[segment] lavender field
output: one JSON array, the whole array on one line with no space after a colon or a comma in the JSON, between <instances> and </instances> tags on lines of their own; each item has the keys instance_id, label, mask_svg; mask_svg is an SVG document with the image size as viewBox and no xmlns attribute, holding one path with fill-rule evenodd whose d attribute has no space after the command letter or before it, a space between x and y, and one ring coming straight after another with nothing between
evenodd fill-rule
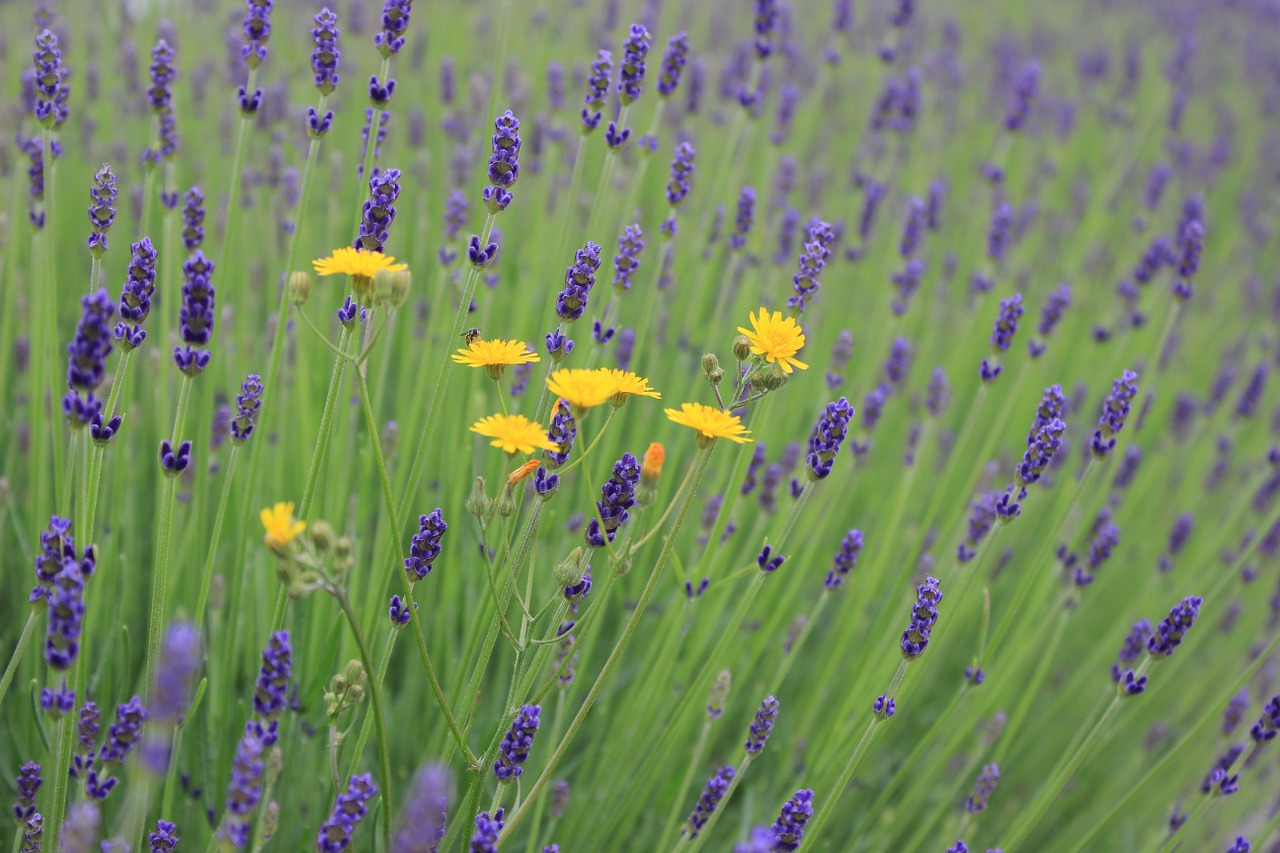
<instances>
[{"instance_id":1,"label":"lavender field","mask_svg":"<svg viewBox=\"0 0 1280 853\"><path fill-rule=\"evenodd\" d=\"M904 0L206 0L0 0L0 781L14 820L12 852L341 851L1020 853L1280 851L1280 467L1280 398L1268 374L1280 361L1280 0L924 3Z\"/></svg>"}]
</instances>

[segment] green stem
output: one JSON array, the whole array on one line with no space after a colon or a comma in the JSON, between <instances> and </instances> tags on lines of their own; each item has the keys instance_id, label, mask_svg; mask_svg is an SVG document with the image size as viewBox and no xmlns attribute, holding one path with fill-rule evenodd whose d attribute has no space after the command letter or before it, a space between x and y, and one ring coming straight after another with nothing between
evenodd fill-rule
<instances>
[{"instance_id":1,"label":"green stem","mask_svg":"<svg viewBox=\"0 0 1280 853\"><path fill-rule=\"evenodd\" d=\"M26 646L31 637L36 620L36 613L33 609L29 614L3 674L0 678L0 705L1 705L23 656Z\"/></svg>"},{"instance_id":2,"label":"green stem","mask_svg":"<svg viewBox=\"0 0 1280 853\"><path fill-rule=\"evenodd\" d=\"M383 708L381 687L377 680L369 679L370 693L375 725L377 746L382 777L382 788L381 793L384 806L383 835L383 847L387 850L391 850L391 823L390 806L393 801L389 751L385 728L385 717ZM362 662L366 672L374 673L374 661L366 640L361 630L355 613L344 590L336 589L334 593L346 618L359 650Z\"/></svg>"},{"instance_id":3,"label":"green stem","mask_svg":"<svg viewBox=\"0 0 1280 853\"><path fill-rule=\"evenodd\" d=\"M401 579L403 596L410 615L421 659L435 697L453 737L469 764L475 765L476 759L466 743L465 737L455 718L450 705L442 689L430 656L422 626L413 597L413 588L404 570L396 569L395 574ZM357 370L356 376L367 428L369 432L368 440L371 445L378 468L386 511L390 520L397 566L402 566L404 562L403 549L400 542L400 527L376 420L372 408L368 385L362 372Z\"/></svg>"},{"instance_id":4,"label":"green stem","mask_svg":"<svg viewBox=\"0 0 1280 853\"><path fill-rule=\"evenodd\" d=\"M417 447L400 507L400 515L405 514L424 474L424 468L436 425L441 413L442 404L449 384L451 362L447 352L462 334L479 276L479 269L473 265L468 271L451 331L446 340L446 355L441 360L434 391L424 420ZM487 245L496 215L488 213L480 237L481 245Z\"/></svg>"},{"instance_id":5,"label":"green stem","mask_svg":"<svg viewBox=\"0 0 1280 853\"><path fill-rule=\"evenodd\" d=\"M711 721L709 720L703 724L697 741L692 751L677 795L674 800L675 806L668 819L657 849L662 850L671 849L670 845L680 823L682 809L692 785L702 757L711 728ZM683 847L686 839L682 837L679 845Z\"/></svg>"},{"instance_id":6,"label":"green stem","mask_svg":"<svg viewBox=\"0 0 1280 853\"><path fill-rule=\"evenodd\" d=\"M210 541L201 578L201 584L193 621L198 630L202 630L203 618L207 603L213 570L213 566L220 540L241 445L237 442L233 444L229 455Z\"/></svg>"},{"instance_id":7,"label":"green stem","mask_svg":"<svg viewBox=\"0 0 1280 853\"><path fill-rule=\"evenodd\" d=\"M159 661L163 622L165 612L167 580L172 542L172 530L177 488L177 472L163 471L160 523L158 529L156 558L153 575L147 645L145 689L148 695L155 681L156 668ZM191 375L184 375L181 383L172 441L175 451L188 408L193 381Z\"/></svg>"},{"instance_id":8,"label":"green stem","mask_svg":"<svg viewBox=\"0 0 1280 853\"><path fill-rule=\"evenodd\" d=\"M699 451L693 463L695 470L689 491L685 497L670 536L668 537L627 624L565 734L521 805L509 816L500 839L506 839L527 813L541 791L545 787L581 726L608 678L631 639L673 551L675 539L691 505L714 448L714 443Z\"/></svg>"},{"instance_id":9,"label":"green stem","mask_svg":"<svg viewBox=\"0 0 1280 853\"><path fill-rule=\"evenodd\" d=\"M338 347L343 356L336 359L334 365L322 413L321 422L309 467L307 481L299 506L298 518L305 519L310 511L318 482L320 469L327 449L337 400L348 360L345 354L348 344L355 336L344 326L339 338Z\"/></svg>"}]
</instances>

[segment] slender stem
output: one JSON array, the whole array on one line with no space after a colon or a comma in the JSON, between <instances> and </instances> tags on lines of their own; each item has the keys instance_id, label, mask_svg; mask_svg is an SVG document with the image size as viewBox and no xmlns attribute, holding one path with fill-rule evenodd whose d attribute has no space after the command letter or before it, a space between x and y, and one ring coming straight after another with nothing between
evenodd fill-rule
<instances>
[{"instance_id":1,"label":"slender stem","mask_svg":"<svg viewBox=\"0 0 1280 853\"><path fill-rule=\"evenodd\" d=\"M400 507L402 516L406 512L424 474L424 469L431 442L451 376L451 362L447 354L441 361L433 394L424 420L417 447ZM446 349L451 348L462 333L479 276L479 268L472 265L467 274L452 328L446 340ZM496 215L488 213L480 237L481 245L487 245Z\"/></svg>"},{"instance_id":2,"label":"slender stem","mask_svg":"<svg viewBox=\"0 0 1280 853\"><path fill-rule=\"evenodd\" d=\"M201 585L193 620L198 630L202 630L203 618L207 604L213 569L213 565L220 540L241 445L237 442L233 444L229 456L210 541L201 578Z\"/></svg>"},{"instance_id":3,"label":"slender stem","mask_svg":"<svg viewBox=\"0 0 1280 853\"><path fill-rule=\"evenodd\" d=\"M404 571L398 570L394 573L400 577L405 605L409 611L421 659L433 692L453 736L463 754L471 765L475 765L476 759L466 743L465 737L455 718L450 705L441 687L428 650L423 630L413 598L413 588ZM388 473L366 379L357 369L356 376L370 442L378 468L385 506L389 518L398 567L404 564L403 549L400 542L400 527Z\"/></svg>"},{"instance_id":4,"label":"slender stem","mask_svg":"<svg viewBox=\"0 0 1280 853\"><path fill-rule=\"evenodd\" d=\"M673 552L675 539L692 503L714 447L714 443L699 451L693 463L695 470L690 490L685 497L671 534L667 539L621 637L616 644L555 751L549 758L546 766L519 807L509 816L501 836L506 839L524 817L555 771L581 726L612 671L632 637L666 565Z\"/></svg>"},{"instance_id":5,"label":"slender stem","mask_svg":"<svg viewBox=\"0 0 1280 853\"><path fill-rule=\"evenodd\" d=\"M56 340L56 296L58 279L56 273L56 243L54 236L56 222L54 202L55 198L55 178L56 166L52 154L52 129L47 126L42 129L42 150L45 191L44 195L45 211L44 245L45 255L44 280L49 300L49 330L51 334L49 341ZM64 508L69 497L64 493L62 448L59 440L59 424L64 420L58 416L55 407L49 419L51 433L54 470L55 506ZM32 403L43 400L43 388L40 395Z\"/></svg>"},{"instance_id":6,"label":"slender stem","mask_svg":"<svg viewBox=\"0 0 1280 853\"><path fill-rule=\"evenodd\" d=\"M243 166L249 128L253 118L251 114L242 113L238 127L236 144L228 193L228 204L222 244L216 268L225 271L228 253L236 234L235 226L238 222L239 214L239 199L242 180ZM246 86L246 91L252 93L256 87L257 67L249 68Z\"/></svg>"},{"instance_id":7,"label":"slender stem","mask_svg":"<svg viewBox=\"0 0 1280 853\"><path fill-rule=\"evenodd\" d=\"M657 848L659 850L668 850L679 825L683 807L701 761L711 727L711 721L709 720L703 724L697 741L692 751L677 795L674 800L675 806L669 817ZM683 847L686 839L682 837L679 845Z\"/></svg>"},{"instance_id":8,"label":"slender stem","mask_svg":"<svg viewBox=\"0 0 1280 853\"><path fill-rule=\"evenodd\" d=\"M880 723L884 722L889 718L876 715L872 718L837 780L829 797L821 804L809 825L805 834L811 849L818 849L816 840L842 794L848 785L861 762L868 752L873 742ZM904 660L899 665L890 688L885 695L892 698L905 673L908 662Z\"/></svg>"},{"instance_id":9,"label":"slender stem","mask_svg":"<svg viewBox=\"0 0 1280 853\"><path fill-rule=\"evenodd\" d=\"M385 718L382 700L381 686L378 680L371 678L368 682L374 717L377 746L382 777L382 796L384 805L383 836L383 847L387 850L391 849L390 829L391 825L390 805L393 801L392 794L392 781L388 743L385 728ZM346 618L359 650L363 666L368 673L375 673L374 660L345 591L337 588L334 593Z\"/></svg>"},{"instance_id":10,"label":"slender stem","mask_svg":"<svg viewBox=\"0 0 1280 853\"><path fill-rule=\"evenodd\" d=\"M36 613L33 609L29 614L3 674L0 678L0 705L1 705L23 656L26 646L31 637L36 620Z\"/></svg>"},{"instance_id":11,"label":"slender stem","mask_svg":"<svg viewBox=\"0 0 1280 853\"><path fill-rule=\"evenodd\" d=\"M299 517L305 519L310 511L319 477L319 471L323 461L328 444L337 400L348 360L345 356L347 346L354 335L344 326L339 338L338 348L344 355L336 359L332 373L322 413L321 423L309 468L307 480L299 507Z\"/></svg>"},{"instance_id":12,"label":"slender stem","mask_svg":"<svg viewBox=\"0 0 1280 853\"><path fill-rule=\"evenodd\" d=\"M177 472L164 471L156 556L153 577L148 634L145 689L149 692L154 684L157 665L159 661L162 630L165 610L167 579L172 542L172 530L177 488ZM193 381L192 376L184 374L181 384L172 440L175 451L188 407Z\"/></svg>"}]
</instances>

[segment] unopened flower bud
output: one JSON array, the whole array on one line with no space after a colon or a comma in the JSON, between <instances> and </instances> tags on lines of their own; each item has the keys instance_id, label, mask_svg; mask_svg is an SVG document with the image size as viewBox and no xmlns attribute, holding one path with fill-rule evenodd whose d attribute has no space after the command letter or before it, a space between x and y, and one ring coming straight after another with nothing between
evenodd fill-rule
<instances>
[{"instance_id":1,"label":"unopened flower bud","mask_svg":"<svg viewBox=\"0 0 1280 853\"><path fill-rule=\"evenodd\" d=\"M714 371L720 369L720 365L717 356L713 353L703 353L701 360L701 368L704 374L709 376Z\"/></svg>"},{"instance_id":2,"label":"unopened flower bud","mask_svg":"<svg viewBox=\"0 0 1280 853\"><path fill-rule=\"evenodd\" d=\"M312 544L316 551L322 554L326 553L333 547L336 536L335 531L329 523L323 520L317 520L312 524L309 532Z\"/></svg>"},{"instance_id":3,"label":"unopened flower bud","mask_svg":"<svg viewBox=\"0 0 1280 853\"><path fill-rule=\"evenodd\" d=\"M564 561L556 565L553 571L553 578L556 584L562 587L574 586L581 582L585 571L582 556L582 548L577 546Z\"/></svg>"},{"instance_id":4,"label":"unopened flower bud","mask_svg":"<svg viewBox=\"0 0 1280 853\"><path fill-rule=\"evenodd\" d=\"M732 347L734 356L737 361L746 361L750 356L750 341L746 336L740 334L734 339Z\"/></svg>"},{"instance_id":5,"label":"unopened flower bud","mask_svg":"<svg viewBox=\"0 0 1280 853\"><path fill-rule=\"evenodd\" d=\"M706 373L706 377L712 386L718 386L723 380L725 374L723 369L717 368Z\"/></svg>"},{"instance_id":6,"label":"unopened flower bud","mask_svg":"<svg viewBox=\"0 0 1280 853\"><path fill-rule=\"evenodd\" d=\"M293 271L289 277L288 284L290 301L296 306L303 306L310 299L312 282L310 274L305 271Z\"/></svg>"},{"instance_id":7,"label":"unopened flower bud","mask_svg":"<svg viewBox=\"0 0 1280 853\"><path fill-rule=\"evenodd\" d=\"M392 308L399 308L404 304L411 289L412 281L411 272L407 269L393 272L388 275L388 301Z\"/></svg>"},{"instance_id":8,"label":"unopened flower bud","mask_svg":"<svg viewBox=\"0 0 1280 853\"><path fill-rule=\"evenodd\" d=\"M517 513L518 506L513 494L514 488L509 485L502 489L497 505L496 510L497 514L501 517L508 518L513 516Z\"/></svg>"},{"instance_id":9,"label":"unopened flower bud","mask_svg":"<svg viewBox=\"0 0 1280 853\"><path fill-rule=\"evenodd\" d=\"M767 372L764 377L764 386L767 390L772 391L778 390L784 386L788 380L787 374L779 367L775 365L772 369Z\"/></svg>"},{"instance_id":10,"label":"unopened flower bud","mask_svg":"<svg viewBox=\"0 0 1280 853\"><path fill-rule=\"evenodd\" d=\"M279 819L279 806L277 802L273 800L264 808L259 828L261 841L265 843L273 837L278 827Z\"/></svg>"},{"instance_id":11,"label":"unopened flower bud","mask_svg":"<svg viewBox=\"0 0 1280 853\"><path fill-rule=\"evenodd\" d=\"M485 492L485 483L483 477L476 477L470 494L464 504L466 511L478 518L483 516L490 510L491 502Z\"/></svg>"},{"instance_id":12,"label":"unopened flower bud","mask_svg":"<svg viewBox=\"0 0 1280 853\"><path fill-rule=\"evenodd\" d=\"M712 687L706 709L708 718L712 720L719 718L723 712L731 684L731 675L729 670L725 669L718 673Z\"/></svg>"}]
</instances>

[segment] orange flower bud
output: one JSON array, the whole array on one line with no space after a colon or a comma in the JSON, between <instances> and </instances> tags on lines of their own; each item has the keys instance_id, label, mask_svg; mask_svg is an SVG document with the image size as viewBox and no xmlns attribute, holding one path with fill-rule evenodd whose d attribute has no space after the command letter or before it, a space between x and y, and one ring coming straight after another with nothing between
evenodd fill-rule
<instances>
[{"instance_id":1,"label":"orange flower bud","mask_svg":"<svg viewBox=\"0 0 1280 853\"><path fill-rule=\"evenodd\" d=\"M661 443L654 442L650 444L643 457L642 470L642 478L650 483L656 481L660 476L665 457L665 449Z\"/></svg>"},{"instance_id":2,"label":"orange flower bud","mask_svg":"<svg viewBox=\"0 0 1280 853\"><path fill-rule=\"evenodd\" d=\"M532 473L538 468L541 463L535 458L524 463L507 477L507 486L513 487Z\"/></svg>"}]
</instances>

